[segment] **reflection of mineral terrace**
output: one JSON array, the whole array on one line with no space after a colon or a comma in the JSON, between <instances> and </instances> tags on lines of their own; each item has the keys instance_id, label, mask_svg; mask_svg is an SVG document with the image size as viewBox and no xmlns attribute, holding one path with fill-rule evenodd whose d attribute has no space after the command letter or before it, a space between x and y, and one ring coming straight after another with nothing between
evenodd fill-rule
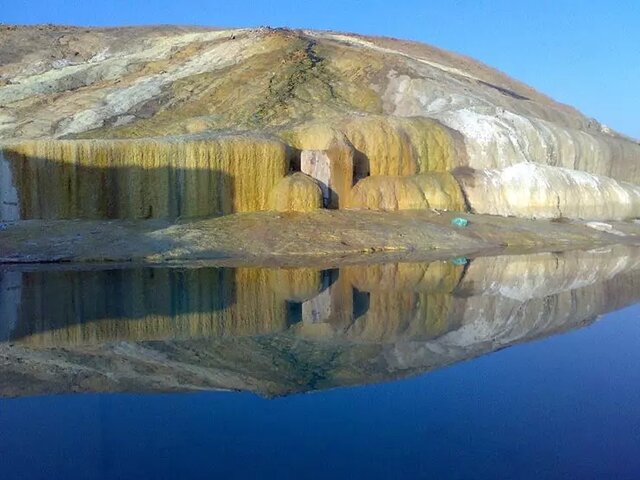
<instances>
[{"instance_id":1,"label":"reflection of mineral terrace","mask_svg":"<svg viewBox=\"0 0 640 480\"><path fill-rule=\"evenodd\" d=\"M215 30L171 27L98 29L0 26L0 220L91 218L175 218L273 209L306 211L318 208L417 209L426 208L544 218L626 219L640 216L640 145L492 69L470 59L416 43L322 32L279 29Z\"/></svg>"},{"instance_id":2,"label":"reflection of mineral terrace","mask_svg":"<svg viewBox=\"0 0 640 480\"><path fill-rule=\"evenodd\" d=\"M598 316L636 302L640 299L640 248L633 246L616 246L597 250L479 258L464 267L446 262L357 266L321 271L305 268L284 270L247 268L139 269L117 270L0 271L0 396L25 395L78 391L174 391L223 388L247 390L273 395L387 380L420 373L520 343L587 325Z\"/></svg>"}]
</instances>

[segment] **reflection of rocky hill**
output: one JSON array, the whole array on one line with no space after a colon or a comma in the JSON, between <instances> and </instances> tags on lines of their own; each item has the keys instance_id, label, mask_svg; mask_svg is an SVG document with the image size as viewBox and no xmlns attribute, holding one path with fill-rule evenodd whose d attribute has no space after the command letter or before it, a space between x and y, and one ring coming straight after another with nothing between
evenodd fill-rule
<instances>
[{"instance_id":1,"label":"reflection of rocky hill","mask_svg":"<svg viewBox=\"0 0 640 480\"><path fill-rule=\"evenodd\" d=\"M0 274L0 301L2 316L0 327L0 392L5 395L27 395L51 392L82 391L172 391L221 388L247 390L273 395L387 380L423 372L511 345L586 325L602 314L639 301L640 292L640 253L637 248L617 247L605 251L575 252L475 259L465 267L448 263L354 266L320 272L308 269L285 270L205 268L180 270L158 269L36 272L4 272Z\"/></svg>"}]
</instances>

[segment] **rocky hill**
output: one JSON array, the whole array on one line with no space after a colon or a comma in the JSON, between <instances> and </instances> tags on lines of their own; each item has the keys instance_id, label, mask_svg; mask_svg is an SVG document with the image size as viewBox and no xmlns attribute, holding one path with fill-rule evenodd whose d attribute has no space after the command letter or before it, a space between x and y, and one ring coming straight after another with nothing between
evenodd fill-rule
<instances>
[{"instance_id":1,"label":"rocky hill","mask_svg":"<svg viewBox=\"0 0 640 480\"><path fill-rule=\"evenodd\" d=\"M531 218L626 219L640 217L640 144L513 79L474 60L419 43L330 32L268 28L225 30L179 27L146 27L97 29L49 26L0 26L0 220L93 218L98 219L184 218L263 210L366 209L438 209Z\"/></svg>"}]
</instances>

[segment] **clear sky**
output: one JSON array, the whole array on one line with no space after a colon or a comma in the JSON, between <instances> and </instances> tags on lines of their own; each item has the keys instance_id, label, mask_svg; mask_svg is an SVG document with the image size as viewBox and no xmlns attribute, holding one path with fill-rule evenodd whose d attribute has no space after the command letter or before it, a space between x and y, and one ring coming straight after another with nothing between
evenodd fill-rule
<instances>
[{"instance_id":1,"label":"clear sky","mask_svg":"<svg viewBox=\"0 0 640 480\"><path fill-rule=\"evenodd\" d=\"M0 23L57 23L83 25L185 24L237 27L265 25L325 29L381 35L417 40L471 56L525 82L558 100L572 105L613 128L640 139L640 0L394 0L316 0L312 2L301 0L54 0L3 0L0 9Z\"/></svg>"}]
</instances>

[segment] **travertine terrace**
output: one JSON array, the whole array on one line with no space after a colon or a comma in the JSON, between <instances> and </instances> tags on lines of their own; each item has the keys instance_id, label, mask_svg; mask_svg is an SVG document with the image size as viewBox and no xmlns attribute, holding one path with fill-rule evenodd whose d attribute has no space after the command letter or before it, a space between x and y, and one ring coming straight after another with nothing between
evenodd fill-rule
<instances>
[{"instance_id":1,"label":"travertine terrace","mask_svg":"<svg viewBox=\"0 0 640 480\"><path fill-rule=\"evenodd\" d=\"M511 78L469 58L413 42L330 32L267 28L224 30L181 27L149 27L99 29L51 26L0 26L0 221L93 219L98 220L184 219L261 211L308 212L319 209L448 211L532 218L588 220L630 220L640 216L640 144Z\"/></svg>"}]
</instances>

